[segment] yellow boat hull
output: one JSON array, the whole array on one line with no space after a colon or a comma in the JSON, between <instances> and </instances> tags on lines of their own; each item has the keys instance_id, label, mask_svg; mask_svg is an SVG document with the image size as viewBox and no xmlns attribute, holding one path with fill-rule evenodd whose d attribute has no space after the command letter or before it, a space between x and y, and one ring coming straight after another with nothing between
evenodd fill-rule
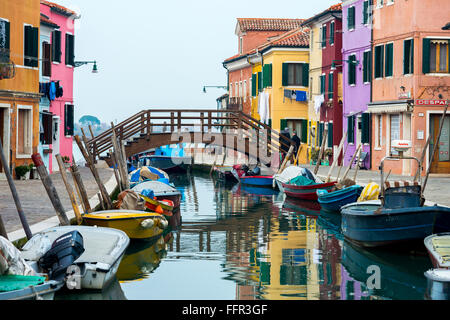
<instances>
[{"instance_id":1,"label":"yellow boat hull","mask_svg":"<svg viewBox=\"0 0 450 320\"><path fill-rule=\"evenodd\" d=\"M117 229L124 231L130 239L149 239L160 236L168 224L167 220L161 215L157 213L137 211L127 210L118 210L114 211L102 211L83 215L83 220L86 225L92 226L105 227Z\"/></svg>"}]
</instances>

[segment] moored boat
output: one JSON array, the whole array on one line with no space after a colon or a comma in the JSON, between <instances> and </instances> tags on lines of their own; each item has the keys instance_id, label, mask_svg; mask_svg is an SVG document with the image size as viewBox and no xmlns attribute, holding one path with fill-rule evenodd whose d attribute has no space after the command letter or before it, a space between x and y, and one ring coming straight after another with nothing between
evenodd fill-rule
<instances>
[{"instance_id":1,"label":"moored boat","mask_svg":"<svg viewBox=\"0 0 450 320\"><path fill-rule=\"evenodd\" d=\"M59 290L64 284L62 281L46 280L46 277L40 276L7 275L0 276L0 300L53 300L55 292Z\"/></svg>"},{"instance_id":2,"label":"moored boat","mask_svg":"<svg viewBox=\"0 0 450 320\"><path fill-rule=\"evenodd\" d=\"M272 188L273 181L273 177L271 176L241 176L240 179L241 184L246 185L261 187Z\"/></svg>"},{"instance_id":3,"label":"moored boat","mask_svg":"<svg viewBox=\"0 0 450 320\"><path fill-rule=\"evenodd\" d=\"M180 205L181 198L181 194L178 190L171 186L166 184L159 181L146 181L138 184L131 189L140 194L145 190L151 190L158 201L169 200L173 202L173 207L177 209Z\"/></svg>"},{"instance_id":4,"label":"moored boat","mask_svg":"<svg viewBox=\"0 0 450 320\"><path fill-rule=\"evenodd\" d=\"M323 183L317 184L313 183L308 185L299 185L282 183L282 187L285 194L289 197L306 200L317 200L318 198L317 194L317 190L321 190L321 189L326 191L330 190L335 186L337 182L330 182L328 183Z\"/></svg>"},{"instance_id":5,"label":"moored boat","mask_svg":"<svg viewBox=\"0 0 450 320\"><path fill-rule=\"evenodd\" d=\"M425 272L424 274L427 279L427 287L425 297L425 299L432 300L450 300L450 269L432 269Z\"/></svg>"},{"instance_id":6,"label":"moored boat","mask_svg":"<svg viewBox=\"0 0 450 320\"><path fill-rule=\"evenodd\" d=\"M84 249L81 254L73 261L72 271L76 272L77 279L79 279L79 289L95 289L100 290L108 285L114 278L121 260L130 242L129 238L123 231L115 229L99 227L95 228L87 226L63 226L51 228L35 234L24 246L21 252L22 258L35 270L40 270L41 260L48 252L54 242L69 233L74 232L78 232L82 237L84 245Z\"/></svg>"},{"instance_id":7,"label":"moored boat","mask_svg":"<svg viewBox=\"0 0 450 320\"><path fill-rule=\"evenodd\" d=\"M354 185L338 190L329 192L323 189L317 190L318 201L323 209L328 211L339 212L340 208L348 204L356 202L363 189L364 188L358 185Z\"/></svg>"},{"instance_id":8,"label":"moored boat","mask_svg":"<svg viewBox=\"0 0 450 320\"><path fill-rule=\"evenodd\" d=\"M444 233L440 234L434 234L429 236L424 239L424 244L428 252L429 256L434 268L450 269L450 233Z\"/></svg>"},{"instance_id":9,"label":"moored boat","mask_svg":"<svg viewBox=\"0 0 450 320\"><path fill-rule=\"evenodd\" d=\"M284 192L283 187L283 183L287 184L293 179L299 176L302 176L317 183L322 183L322 181L312 173L309 169L298 166L290 166L286 168L285 168L282 173L274 175L274 180L280 191Z\"/></svg>"},{"instance_id":10,"label":"moored boat","mask_svg":"<svg viewBox=\"0 0 450 320\"><path fill-rule=\"evenodd\" d=\"M163 231L168 225L168 223L164 216L160 214L152 212L148 212L128 210L111 210L109 211L102 211L83 215L83 219L86 224L90 226L97 226L121 230L126 233L130 239L149 239L157 237L161 235Z\"/></svg>"}]
</instances>

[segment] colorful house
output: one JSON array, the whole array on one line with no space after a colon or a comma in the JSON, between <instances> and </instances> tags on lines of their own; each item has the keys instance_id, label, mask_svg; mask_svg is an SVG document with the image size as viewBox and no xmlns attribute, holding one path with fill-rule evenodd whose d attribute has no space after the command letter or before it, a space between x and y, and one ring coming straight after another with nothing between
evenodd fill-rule
<instances>
[{"instance_id":1,"label":"colorful house","mask_svg":"<svg viewBox=\"0 0 450 320\"><path fill-rule=\"evenodd\" d=\"M372 25L371 18L372 8L370 0L345 0L342 4L343 25L342 30L343 74L343 132L347 132L347 139L345 148L347 151L344 157L344 165L348 165L359 144L362 144L362 152L368 153L365 159L365 167L370 169L370 114L366 111L371 100L371 53Z\"/></svg>"},{"instance_id":2,"label":"colorful house","mask_svg":"<svg viewBox=\"0 0 450 320\"><path fill-rule=\"evenodd\" d=\"M32 164L31 155L38 151L39 139L39 39L40 14L39 0L25 0L21 1L0 1L0 136L7 161L4 165L9 166L11 172L15 175L15 167ZM3 166L0 166L0 175L3 175Z\"/></svg>"},{"instance_id":3,"label":"colorful house","mask_svg":"<svg viewBox=\"0 0 450 320\"><path fill-rule=\"evenodd\" d=\"M315 30L319 27L320 41L319 40L322 53L322 61L319 91L319 99L323 96L323 103L321 100L315 100L320 106L320 122L318 126L318 145L322 145L323 134L326 126L328 129L328 141L327 146L334 154L342 138L342 113L343 109L342 70L342 31L342 8L340 3L332 6L324 11L305 21L302 25Z\"/></svg>"},{"instance_id":4,"label":"colorful house","mask_svg":"<svg viewBox=\"0 0 450 320\"><path fill-rule=\"evenodd\" d=\"M228 70L228 78L229 98L228 109L240 110L247 114L251 114L252 103L251 94L253 89L251 86L253 69L247 58L249 52L273 38L285 32L299 27L303 20L299 19L281 19L259 18L238 18L235 33L238 38L238 53L232 57L226 59L223 63L224 68Z\"/></svg>"},{"instance_id":5,"label":"colorful house","mask_svg":"<svg viewBox=\"0 0 450 320\"><path fill-rule=\"evenodd\" d=\"M372 167L377 168L383 157L396 154L392 147L392 141L400 139L412 141L412 149L405 154L420 158L430 135L434 140L439 128L439 121L442 116L445 101L449 99L450 83L449 53L450 32L446 27L449 21L447 0L435 0L432 4L419 0L402 1L386 0L376 0L373 6L373 63L372 100L368 108L372 116ZM423 175L433 159L431 173L450 173L450 114L445 120L436 158L431 159L430 147L425 154ZM392 169L392 173L414 175L417 168L413 161L386 161L386 171Z\"/></svg>"},{"instance_id":6,"label":"colorful house","mask_svg":"<svg viewBox=\"0 0 450 320\"><path fill-rule=\"evenodd\" d=\"M68 157L72 162L72 152L74 129L74 111L73 88L73 79L75 64L75 54L74 50L75 36L74 20L79 18L75 12L57 4L47 1L41 0L40 11L52 23L57 26L51 33L51 44L50 49L51 62L49 65L50 73L50 79L43 80L57 90L54 95L50 94L50 113L53 115L51 121L53 130L49 148L51 155L49 162L49 171L55 170L59 170L55 156L60 153L62 157Z\"/></svg>"},{"instance_id":7,"label":"colorful house","mask_svg":"<svg viewBox=\"0 0 450 320\"><path fill-rule=\"evenodd\" d=\"M252 87L252 95L253 99L252 114L255 118L261 118L263 112L261 102L266 106L268 113L264 120L275 130L280 132L286 128L290 129L291 136L295 130L302 143L306 145L308 137L308 100L309 94L308 90L309 84L309 31L298 28L281 35L269 42L257 48L254 53L249 54L249 62L253 64ZM300 155L301 163L307 163L307 148L302 148ZM266 98L266 102L262 101Z\"/></svg>"}]
</instances>

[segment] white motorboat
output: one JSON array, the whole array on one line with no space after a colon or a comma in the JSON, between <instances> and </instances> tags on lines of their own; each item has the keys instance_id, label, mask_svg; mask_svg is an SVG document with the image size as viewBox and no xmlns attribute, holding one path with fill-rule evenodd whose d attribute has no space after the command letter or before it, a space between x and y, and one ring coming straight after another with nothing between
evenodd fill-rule
<instances>
[{"instance_id":1,"label":"white motorboat","mask_svg":"<svg viewBox=\"0 0 450 320\"><path fill-rule=\"evenodd\" d=\"M55 240L66 234L77 230L82 236L83 240L84 252L77 258L73 262L73 267L69 267L67 271L73 273L71 278L74 282L74 288L81 289L95 289L100 290L109 285L114 278L125 251L130 242L129 238L123 231L109 228L105 228L84 226L63 226L51 228L36 234L24 245L21 254L22 258L35 270L39 269L39 261L51 247Z\"/></svg>"}]
</instances>

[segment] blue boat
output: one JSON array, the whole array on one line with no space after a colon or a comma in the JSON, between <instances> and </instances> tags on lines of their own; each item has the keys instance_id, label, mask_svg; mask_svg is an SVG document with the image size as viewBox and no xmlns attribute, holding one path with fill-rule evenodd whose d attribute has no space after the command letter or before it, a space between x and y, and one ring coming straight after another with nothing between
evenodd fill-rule
<instances>
[{"instance_id":1,"label":"blue boat","mask_svg":"<svg viewBox=\"0 0 450 320\"><path fill-rule=\"evenodd\" d=\"M140 158L145 161L142 165L147 165L158 168L168 173L185 172L189 169L192 164L192 157L184 155L184 150L181 145L167 145L155 149L155 154L150 156Z\"/></svg>"},{"instance_id":2,"label":"blue boat","mask_svg":"<svg viewBox=\"0 0 450 320\"><path fill-rule=\"evenodd\" d=\"M241 176L240 179L241 184L254 186L272 188L273 186L273 176Z\"/></svg>"},{"instance_id":3,"label":"blue boat","mask_svg":"<svg viewBox=\"0 0 450 320\"><path fill-rule=\"evenodd\" d=\"M321 189L317 189L318 200L323 210L335 212L339 212L340 208L348 204L356 202L362 191L364 187L357 185L353 185L340 190L338 190L331 192L327 192L327 190Z\"/></svg>"},{"instance_id":4,"label":"blue boat","mask_svg":"<svg viewBox=\"0 0 450 320\"><path fill-rule=\"evenodd\" d=\"M450 208L436 205L432 206L424 206L425 200L422 193L422 188L420 184L420 179L412 185L405 182L396 182L392 185L384 181L383 168L385 160L397 160L410 159L418 162L420 172L422 168L421 162L417 158L411 157L403 157L403 152L398 156L385 157L381 162L380 168L381 176L381 185L380 202L374 202L352 203L341 208L342 220L342 231L345 238L363 246L372 247L398 243L415 240L423 241L424 238L432 234L434 230L436 218L444 214L450 214Z\"/></svg>"},{"instance_id":5,"label":"blue boat","mask_svg":"<svg viewBox=\"0 0 450 320\"><path fill-rule=\"evenodd\" d=\"M261 187L249 185L244 185L244 183L241 187L241 190L245 193L253 195L266 196L270 196L275 195L279 192L278 191L264 187Z\"/></svg>"}]
</instances>

